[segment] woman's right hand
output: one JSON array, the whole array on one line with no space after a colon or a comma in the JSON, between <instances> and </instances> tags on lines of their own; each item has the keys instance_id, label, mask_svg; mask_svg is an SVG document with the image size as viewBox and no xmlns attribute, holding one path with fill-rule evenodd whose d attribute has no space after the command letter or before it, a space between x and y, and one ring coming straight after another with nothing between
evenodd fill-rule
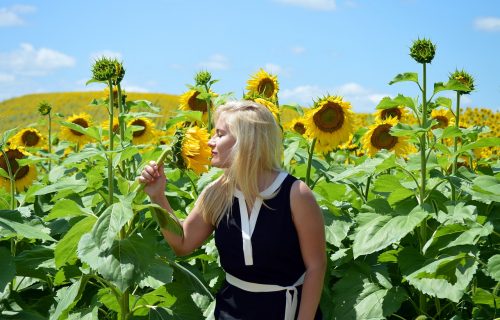
<instances>
[{"instance_id":1,"label":"woman's right hand","mask_svg":"<svg viewBox=\"0 0 500 320\"><path fill-rule=\"evenodd\" d=\"M143 168L141 174L138 178L139 183L145 184L144 190L155 203L164 196L165 189L166 183L166 177L164 173L164 167L163 163L158 165L155 161L150 161L150 163Z\"/></svg>"}]
</instances>

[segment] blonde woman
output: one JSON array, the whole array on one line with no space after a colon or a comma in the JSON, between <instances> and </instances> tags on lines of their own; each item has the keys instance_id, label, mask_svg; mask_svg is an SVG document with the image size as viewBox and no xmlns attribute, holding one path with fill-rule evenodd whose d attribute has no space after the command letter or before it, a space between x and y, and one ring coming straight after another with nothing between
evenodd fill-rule
<instances>
[{"instance_id":1,"label":"blonde woman","mask_svg":"<svg viewBox=\"0 0 500 320\"><path fill-rule=\"evenodd\" d=\"M224 169L223 175L207 187L200 195L194 207L182 224L184 236L179 236L162 227L162 234L177 255L187 255L200 246L214 231L221 264L226 273L226 279L216 297L215 318L220 319L299 319L304 320L321 319L319 304L326 267L326 256L324 226L322 214L311 191L306 184L283 171L280 166L282 155L281 131L270 111L261 105L251 101L231 101L217 108L214 119L215 125L215 135L208 141L212 151L211 165ZM151 200L172 213L171 207L165 195L166 180L162 164L152 162L143 169L139 178Z\"/></svg>"}]
</instances>

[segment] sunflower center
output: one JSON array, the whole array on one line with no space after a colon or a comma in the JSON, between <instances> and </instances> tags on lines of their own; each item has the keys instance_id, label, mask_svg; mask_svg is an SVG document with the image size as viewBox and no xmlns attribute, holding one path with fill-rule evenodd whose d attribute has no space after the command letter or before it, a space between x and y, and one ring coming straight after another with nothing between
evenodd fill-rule
<instances>
[{"instance_id":1,"label":"sunflower center","mask_svg":"<svg viewBox=\"0 0 500 320\"><path fill-rule=\"evenodd\" d=\"M197 97L199 94L199 92L196 92L190 97L188 101L189 109L195 111L207 112L208 108L207 102L206 101L202 99L198 99Z\"/></svg>"},{"instance_id":2,"label":"sunflower center","mask_svg":"<svg viewBox=\"0 0 500 320\"><path fill-rule=\"evenodd\" d=\"M89 127L89 123L85 119L81 118L77 118L72 121L72 123L76 124L84 128L88 128ZM73 134L77 136L82 136L83 134L77 131L70 129Z\"/></svg>"},{"instance_id":3,"label":"sunflower center","mask_svg":"<svg viewBox=\"0 0 500 320\"><path fill-rule=\"evenodd\" d=\"M257 88L258 93L268 98L270 98L272 97L275 90L275 85L272 79L268 78L265 78L261 80L258 85Z\"/></svg>"},{"instance_id":4,"label":"sunflower center","mask_svg":"<svg viewBox=\"0 0 500 320\"><path fill-rule=\"evenodd\" d=\"M437 116L433 118L438 121L438 124L434 125L432 128L432 129L441 128L446 128L449 124L449 119L445 116Z\"/></svg>"},{"instance_id":5,"label":"sunflower center","mask_svg":"<svg viewBox=\"0 0 500 320\"><path fill-rule=\"evenodd\" d=\"M133 137L135 138L140 137L145 133L147 125L145 121L141 119L137 119L132 122L132 125L136 126L140 126L144 128L140 130L138 130L133 132Z\"/></svg>"},{"instance_id":6,"label":"sunflower center","mask_svg":"<svg viewBox=\"0 0 500 320\"><path fill-rule=\"evenodd\" d=\"M314 122L321 131L330 133L339 130L342 126L344 122L344 112L341 106L334 102L328 102L322 106L320 110L315 113L313 117Z\"/></svg>"},{"instance_id":7,"label":"sunflower center","mask_svg":"<svg viewBox=\"0 0 500 320\"><path fill-rule=\"evenodd\" d=\"M293 127L294 131L295 131L300 134L303 135L306 131L306 129L303 123L299 122L296 122Z\"/></svg>"},{"instance_id":8,"label":"sunflower center","mask_svg":"<svg viewBox=\"0 0 500 320\"><path fill-rule=\"evenodd\" d=\"M40 140L40 138L38 134L36 132L32 131L26 131L22 134L21 139L24 145L29 147L37 145Z\"/></svg>"},{"instance_id":9,"label":"sunflower center","mask_svg":"<svg viewBox=\"0 0 500 320\"><path fill-rule=\"evenodd\" d=\"M17 159L21 159L25 157L25 155L18 150L14 149L15 150L7 150L7 152L6 152L10 167L13 173L15 173L15 180L19 180L21 179L28 174L29 170L28 166L19 167L19 165L17 161ZM8 171L8 167L4 157L0 157L0 167L6 171L7 173Z\"/></svg>"},{"instance_id":10,"label":"sunflower center","mask_svg":"<svg viewBox=\"0 0 500 320\"><path fill-rule=\"evenodd\" d=\"M401 119L402 114L400 109L398 108L388 108L390 109L386 109L382 110L381 114L381 118L384 120L390 117L397 118L398 120L402 120Z\"/></svg>"},{"instance_id":11,"label":"sunflower center","mask_svg":"<svg viewBox=\"0 0 500 320\"><path fill-rule=\"evenodd\" d=\"M389 132L392 126L389 124L382 124L384 125L379 125L374 131L371 137L371 144L377 148L378 149L385 149L390 150L395 146L398 141L397 137L392 136Z\"/></svg>"}]
</instances>

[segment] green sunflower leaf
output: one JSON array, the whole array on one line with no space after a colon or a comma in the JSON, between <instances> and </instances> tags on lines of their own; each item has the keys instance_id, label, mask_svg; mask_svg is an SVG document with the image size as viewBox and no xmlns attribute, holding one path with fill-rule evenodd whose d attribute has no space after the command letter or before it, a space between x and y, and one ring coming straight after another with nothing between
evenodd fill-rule
<instances>
[{"instance_id":1,"label":"green sunflower leaf","mask_svg":"<svg viewBox=\"0 0 500 320\"><path fill-rule=\"evenodd\" d=\"M490 276L496 281L500 282L500 254L497 254L493 256L488 260L487 269L488 271Z\"/></svg>"},{"instance_id":2,"label":"green sunflower leaf","mask_svg":"<svg viewBox=\"0 0 500 320\"><path fill-rule=\"evenodd\" d=\"M408 72L404 73L402 73L395 76L393 80L389 82L389 85L399 82L409 81L414 82L418 84L418 73Z\"/></svg>"}]
</instances>

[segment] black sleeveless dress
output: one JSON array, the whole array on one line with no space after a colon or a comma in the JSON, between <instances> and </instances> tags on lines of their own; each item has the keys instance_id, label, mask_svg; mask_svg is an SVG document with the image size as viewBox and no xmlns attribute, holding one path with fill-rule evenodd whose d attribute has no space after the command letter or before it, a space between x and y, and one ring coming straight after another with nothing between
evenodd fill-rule
<instances>
[{"instance_id":1,"label":"black sleeveless dress","mask_svg":"<svg viewBox=\"0 0 500 320\"><path fill-rule=\"evenodd\" d=\"M273 198L264 201L258 213L251 237L251 254L252 258L250 263L244 253L239 199L235 197L233 202L231 214L224 216L215 230L215 242L219 253L221 265L226 272L244 281L262 284L273 284L281 286L291 286L304 274L305 268L300 249L298 236L292 219L290 203L290 193L292 185L297 179L287 174L276 194ZM224 320L283 320L285 315L286 291L266 292L251 292L238 288L225 281L216 296L215 319ZM295 314L296 319L299 310L302 285L297 287L298 293L298 305ZM322 319L319 307L315 319Z\"/></svg>"}]
</instances>

